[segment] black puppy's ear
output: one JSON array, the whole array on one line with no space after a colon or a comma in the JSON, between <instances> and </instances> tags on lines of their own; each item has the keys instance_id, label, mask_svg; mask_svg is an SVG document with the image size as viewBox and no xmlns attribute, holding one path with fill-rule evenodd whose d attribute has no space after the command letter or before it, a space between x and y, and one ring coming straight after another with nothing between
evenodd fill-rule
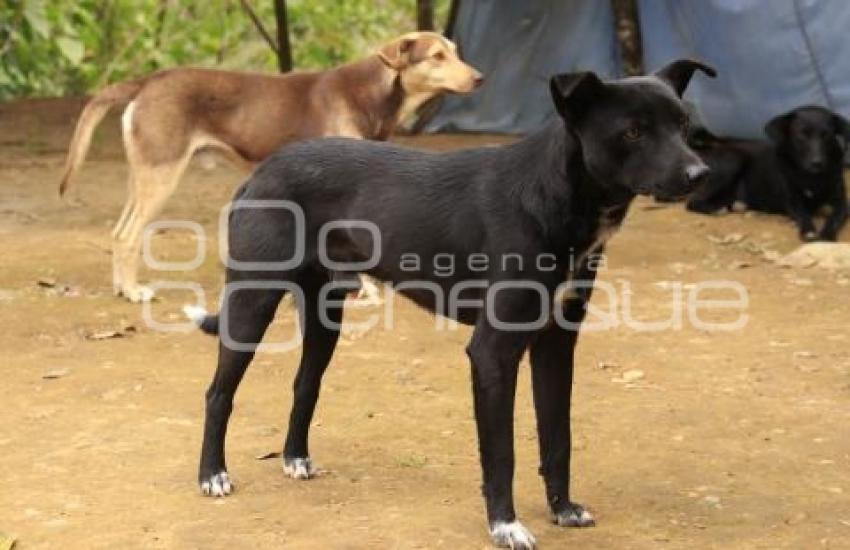
<instances>
[{"instance_id":1,"label":"black puppy's ear","mask_svg":"<svg viewBox=\"0 0 850 550\"><path fill-rule=\"evenodd\" d=\"M778 116L770 120L764 127L764 132L770 140L777 144L783 143L788 133L788 129L795 114L794 111Z\"/></svg>"},{"instance_id":2,"label":"black puppy's ear","mask_svg":"<svg viewBox=\"0 0 850 550\"><path fill-rule=\"evenodd\" d=\"M656 77L671 85L676 92L678 96L682 96L688 85L695 71L698 70L713 78L717 76L715 69L698 61L686 59L681 59L670 63L654 73Z\"/></svg>"},{"instance_id":3,"label":"black puppy's ear","mask_svg":"<svg viewBox=\"0 0 850 550\"><path fill-rule=\"evenodd\" d=\"M841 115L837 114L833 114L833 123L835 126L836 135L841 139L842 145L846 150L850 145L850 121L849 121Z\"/></svg>"},{"instance_id":4,"label":"black puppy's ear","mask_svg":"<svg viewBox=\"0 0 850 550\"><path fill-rule=\"evenodd\" d=\"M564 119L573 120L597 97L602 89L603 83L594 72L571 73L557 74L550 79L550 92L557 111Z\"/></svg>"}]
</instances>

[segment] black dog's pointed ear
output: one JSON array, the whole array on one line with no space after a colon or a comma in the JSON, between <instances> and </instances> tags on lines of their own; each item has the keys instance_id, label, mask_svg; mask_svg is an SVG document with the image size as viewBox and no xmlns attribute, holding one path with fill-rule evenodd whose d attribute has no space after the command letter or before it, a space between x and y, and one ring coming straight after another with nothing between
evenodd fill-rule
<instances>
[{"instance_id":1,"label":"black dog's pointed ear","mask_svg":"<svg viewBox=\"0 0 850 550\"><path fill-rule=\"evenodd\" d=\"M596 74L592 72L557 74L550 79L550 92L557 111L564 119L575 119L601 91L603 84Z\"/></svg>"},{"instance_id":2,"label":"black dog's pointed ear","mask_svg":"<svg viewBox=\"0 0 850 550\"><path fill-rule=\"evenodd\" d=\"M681 97L686 89L695 71L698 70L713 78L717 76L715 69L698 61L686 59L681 59L670 63L653 74L658 78L669 84L676 91L677 95Z\"/></svg>"},{"instance_id":3,"label":"black dog's pointed ear","mask_svg":"<svg viewBox=\"0 0 850 550\"><path fill-rule=\"evenodd\" d=\"M764 133L770 140L777 144L783 143L787 135L789 126L791 121L795 115L794 111L778 116L770 120L764 127Z\"/></svg>"}]
</instances>

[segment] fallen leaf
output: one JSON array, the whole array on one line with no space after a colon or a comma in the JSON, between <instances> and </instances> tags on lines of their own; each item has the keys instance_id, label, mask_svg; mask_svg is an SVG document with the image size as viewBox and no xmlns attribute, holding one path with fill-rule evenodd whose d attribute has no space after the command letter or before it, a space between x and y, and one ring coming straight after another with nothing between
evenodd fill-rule
<instances>
[{"instance_id":1,"label":"fallen leaf","mask_svg":"<svg viewBox=\"0 0 850 550\"><path fill-rule=\"evenodd\" d=\"M620 383L624 383L628 384L644 378L645 375L643 371L636 369L631 369L623 372L621 376L617 378L613 378L611 382Z\"/></svg>"},{"instance_id":2,"label":"fallen leaf","mask_svg":"<svg viewBox=\"0 0 850 550\"><path fill-rule=\"evenodd\" d=\"M103 340L117 338L121 338L126 335L121 331L115 330L103 330L101 331L97 331L87 334L86 338L90 340Z\"/></svg>"},{"instance_id":3,"label":"fallen leaf","mask_svg":"<svg viewBox=\"0 0 850 550\"><path fill-rule=\"evenodd\" d=\"M647 211L666 209L670 208L671 204L659 203L651 203L642 206L641 209Z\"/></svg>"},{"instance_id":4,"label":"fallen leaf","mask_svg":"<svg viewBox=\"0 0 850 550\"><path fill-rule=\"evenodd\" d=\"M721 500L722 499L718 496L714 495L708 495L704 497L704 501L707 503L719 508L722 507Z\"/></svg>"},{"instance_id":5,"label":"fallen leaf","mask_svg":"<svg viewBox=\"0 0 850 550\"><path fill-rule=\"evenodd\" d=\"M66 368L59 368L53 369L48 371L42 375L42 379L58 379L63 377L68 374L69 370Z\"/></svg>"},{"instance_id":6,"label":"fallen leaf","mask_svg":"<svg viewBox=\"0 0 850 550\"><path fill-rule=\"evenodd\" d=\"M622 375L622 379L627 382L631 382L642 379L645 376L643 371L634 369L636 370L631 370L625 371Z\"/></svg>"},{"instance_id":7,"label":"fallen leaf","mask_svg":"<svg viewBox=\"0 0 850 550\"><path fill-rule=\"evenodd\" d=\"M107 329L91 332L85 335L85 338L91 340L102 340L127 337L137 332L137 327L125 320L121 320L119 324L120 329Z\"/></svg>"},{"instance_id":8,"label":"fallen leaf","mask_svg":"<svg viewBox=\"0 0 850 550\"><path fill-rule=\"evenodd\" d=\"M708 240L715 244L726 245L734 244L739 243L745 239L745 235L741 233L731 233L721 237L714 235L707 235Z\"/></svg>"},{"instance_id":9,"label":"fallen leaf","mask_svg":"<svg viewBox=\"0 0 850 550\"><path fill-rule=\"evenodd\" d=\"M16 538L10 535L0 532L0 550L12 550L16 543Z\"/></svg>"},{"instance_id":10,"label":"fallen leaf","mask_svg":"<svg viewBox=\"0 0 850 550\"><path fill-rule=\"evenodd\" d=\"M774 262L778 261L782 256L778 251L765 249L763 252L764 258L769 261Z\"/></svg>"},{"instance_id":11,"label":"fallen leaf","mask_svg":"<svg viewBox=\"0 0 850 550\"><path fill-rule=\"evenodd\" d=\"M57 283L55 278L49 277L44 277L37 280L37 285L43 288L54 288Z\"/></svg>"},{"instance_id":12,"label":"fallen leaf","mask_svg":"<svg viewBox=\"0 0 850 550\"><path fill-rule=\"evenodd\" d=\"M81 295L79 288L73 287L70 285L63 283L58 283L55 278L49 277L45 277L37 279L37 286L50 290L49 294L56 295L76 297Z\"/></svg>"},{"instance_id":13,"label":"fallen leaf","mask_svg":"<svg viewBox=\"0 0 850 550\"><path fill-rule=\"evenodd\" d=\"M255 456L255 460L266 460L281 457L282 453L278 451L272 451L261 454Z\"/></svg>"},{"instance_id":14,"label":"fallen leaf","mask_svg":"<svg viewBox=\"0 0 850 550\"><path fill-rule=\"evenodd\" d=\"M816 266L833 270L850 268L850 243L837 243L815 242L803 245L787 255L779 259L777 263L782 267L805 268Z\"/></svg>"}]
</instances>

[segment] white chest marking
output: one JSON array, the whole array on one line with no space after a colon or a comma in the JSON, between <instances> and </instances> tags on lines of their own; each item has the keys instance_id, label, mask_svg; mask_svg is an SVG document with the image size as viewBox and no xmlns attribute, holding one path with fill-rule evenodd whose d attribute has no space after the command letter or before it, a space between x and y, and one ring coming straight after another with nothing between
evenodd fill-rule
<instances>
[{"instance_id":1,"label":"white chest marking","mask_svg":"<svg viewBox=\"0 0 850 550\"><path fill-rule=\"evenodd\" d=\"M132 100L127 106L121 117L122 128L125 139L130 136L132 130L133 116L136 106L136 102Z\"/></svg>"}]
</instances>

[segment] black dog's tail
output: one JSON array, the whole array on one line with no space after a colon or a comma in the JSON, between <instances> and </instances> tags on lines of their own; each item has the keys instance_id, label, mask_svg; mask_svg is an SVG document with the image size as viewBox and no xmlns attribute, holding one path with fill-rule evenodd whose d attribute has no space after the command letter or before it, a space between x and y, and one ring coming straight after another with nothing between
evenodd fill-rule
<instances>
[{"instance_id":1,"label":"black dog's tail","mask_svg":"<svg viewBox=\"0 0 850 550\"><path fill-rule=\"evenodd\" d=\"M211 315L203 308L199 306L185 305L182 310L186 316L197 325L200 330L207 334L215 336L219 334L219 315L215 314Z\"/></svg>"}]
</instances>

